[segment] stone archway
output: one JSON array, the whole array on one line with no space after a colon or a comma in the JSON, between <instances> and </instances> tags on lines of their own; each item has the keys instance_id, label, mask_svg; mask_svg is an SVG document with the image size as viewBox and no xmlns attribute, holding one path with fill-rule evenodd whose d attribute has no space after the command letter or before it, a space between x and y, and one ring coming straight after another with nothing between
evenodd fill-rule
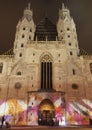
<instances>
[{"instance_id":1,"label":"stone archway","mask_svg":"<svg viewBox=\"0 0 92 130\"><path fill-rule=\"evenodd\" d=\"M45 99L40 103L39 107L38 116L38 121L39 125L53 125L54 121L53 123L53 119L55 116L55 109L54 105L51 100L47 99Z\"/></svg>"}]
</instances>

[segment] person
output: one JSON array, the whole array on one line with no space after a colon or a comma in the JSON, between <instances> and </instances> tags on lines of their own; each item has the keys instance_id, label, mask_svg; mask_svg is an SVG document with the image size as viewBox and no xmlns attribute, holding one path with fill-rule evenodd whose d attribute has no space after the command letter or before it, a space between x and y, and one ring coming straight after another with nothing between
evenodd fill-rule
<instances>
[{"instance_id":1,"label":"person","mask_svg":"<svg viewBox=\"0 0 92 130\"><path fill-rule=\"evenodd\" d=\"M3 114L1 122L1 129L3 127L5 120L5 116Z\"/></svg>"},{"instance_id":2,"label":"person","mask_svg":"<svg viewBox=\"0 0 92 130\"><path fill-rule=\"evenodd\" d=\"M6 128L10 128L10 126L9 122L5 122L5 126Z\"/></svg>"},{"instance_id":3,"label":"person","mask_svg":"<svg viewBox=\"0 0 92 130\"><path fill-rule=\"evenodd\" d=\"M0 118L0 129L1 127L1 116Z\"/></svg>"}]
</instances>

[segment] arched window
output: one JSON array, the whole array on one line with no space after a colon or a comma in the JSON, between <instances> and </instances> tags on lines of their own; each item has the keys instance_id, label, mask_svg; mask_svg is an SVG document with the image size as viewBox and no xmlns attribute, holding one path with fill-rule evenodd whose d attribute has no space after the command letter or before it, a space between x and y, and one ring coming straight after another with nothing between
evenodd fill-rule
<instances>
[{"instance_id":1,"label":"arched window","mask_svg":"<svg viewBox=\"0 0 92 130\"><path fill-rule=\"evenodd\" d=\"M33 53L33 56L35 56L35 53Z\"/></svg>"},{"instance_id":2,"label":"arched window","mask_svg":"<svg viewBox=\"0 0 92 130\"><path fill-rule=\"evenodd\" d=\"M57 55L60 57L60 54Z\"/></svg>"},{"instance_id":3,"label":"arched window","mask_svg":"<svg viewBox=\"0 0 92 130\"><path fill-rule=\"evenodd\" d=\"M34 87L33 83L32 86L33 87Z\"/></svg>"},{"instance_id":4,"label":"arched window","mask_svg":"<svg viewBox=\"0 0 92 130\"><path fill-rule=\"evenodd\" d=\"M75 73L75 69L72 69L72 70L73 75L77 74Z\"/></svg>"},{"instance_id":5,"label":"arched window","mask_svg":"<svg viewBox=\"0 0 92 130\"><path fill-rule=\"evenodd\" d=\"M23 30L25 30L25 27L23 27Z\"/></svg>"},{"instance_id":6,"label":"arched window","mask_svg":"<svg viewBox=\"0 0 92 130\"><path fill-rule=\"evenodd\" d=\"M26 35L22 34L22 38L26 37L24 36Z\"/></svg>"},{"instance_id":7,"label":"arched window","mask_svg":"<svg viewBox=\"0 0 92 130\"><path fill-rule=\"evenodd\" d=\"M73 53L74 52L70 51L70 55L73 55Z\"/></svg>"},{"instance_id":8,"label":"arched window","mask_svg":"<svg viewBox=\"0 0 92 130\"><path fill-rule=\"evenodd\" d=\"M29 40L31 40L31 36L29 36Z\"/></svg>"},{"instance_id":9,"label":"arched window","mask_svg":"<svg viewBox=\"0 0 92 130\"><path fill-rule=\"evenodd\" d=\"M22 57L22 53L21 54L20 52L19 57Z\"/></svg>"},{"instance_id":10,"label":"arched window","mask_svg":"<svg viewBox=\"0 0 92 130\"><path fill-rule=\"evenodd\" d=\"M78 89L78 85L76 84L72 84L72 89L76 89L74 90Z\"/></svg>"},{"instance_id":11,"label":"arched window","mask_svg":"<svg viewBox=\"0 0 92 130\"><path fill-rule=\"evenodd\" d=\"M18 70L17 75L21 75L21 72L19 71Z\"/></svg>"},{"instance_id":12,"label":"arched window","mask_svg":"<svg viewBox=\"0 0 92 130\"><path fill-rule=\"evenodd\" d=\"M69 43L69 46L71 46L71 43Z\"/></svg>"},{"instance_id":13,"label":"arched window","mask_svg":"<svg viewBox=\"0 0 92 130\"><path fill-rule=\"evenodd\" d=\"M24 46L23 42L21 45L21 48L25 47Z\"/></svg>"},{"instance_id":14,"label":"arched window","mask_svg":"<svg viewBox=\"0 0 92 130\"><path fill-rule=\"evenodd\" d=\"M30 29L30 32L32 32L32 29Z\"/></svg>"},{"instance_id":15,"label":"arched window","mask_svg":"<svg viewBox=\"0 0 92 130\"><path fill-rule=\"evenodd\" d=\"M70 35L68 35L68 38L70 38Z\"/></svg>"},{"instance_id":16,"label":"arched window","mask_svg":"<svg viewBox=\"0 0 92 130\"><path fill-rule=\"evenodd\" d=\"M0 73L2 73L3 67L3 63L0 63Z\"/></svg>"},{"instance_id":17,"label":"arched window","mask_svg":"<svg viewBox=\"0 0 92 130\"><path fill-rule=\"evenodd\" d=\"M90 63L90 71L92 75L92 63Z\"/></svg>"},{"instance_id":18,"label":"arched window","mask_svg":"<svg viewBox=\"0 0 92 130\"><path fill-rule=\"evenodd\" d=\"M71 29L67 28L67 32L68 31Z\"/></svg>"},{"instance_id":19,"label":"arched window","mask_svg":"<svg viewBox=\"0 0 92 130\"><path fill-rule=\"evenodd\" d=\"M47 54L45 55L41 58L41 89L44 90L52 90L53 89L52 86L52 61L51 57Z\"/></svg>"}]
</instances>

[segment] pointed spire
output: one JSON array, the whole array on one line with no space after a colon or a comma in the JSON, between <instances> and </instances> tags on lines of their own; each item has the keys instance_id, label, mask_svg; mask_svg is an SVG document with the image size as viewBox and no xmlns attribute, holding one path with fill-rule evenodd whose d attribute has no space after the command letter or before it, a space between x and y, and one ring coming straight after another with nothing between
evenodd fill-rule
<instances>
[{"instance_id":1,"label":"pointed spire","mask_svg":"<svg viewBox=\"0 0 92 130\"><path fill-rule=\"evenodd\" d=\"M65 6L63 2L62 5L62 9L65 9Z\"/></svg>"},{"instance_id":2,"label":"pointed spire","mask_svg":"<svg viewBox=\"0 0 92 130\"><path fill-rule=\"evenodd\" d=\"M29 1L28 6L29 11L30 9L30 7L31 5Z\"/></svg>"}]
</instances>

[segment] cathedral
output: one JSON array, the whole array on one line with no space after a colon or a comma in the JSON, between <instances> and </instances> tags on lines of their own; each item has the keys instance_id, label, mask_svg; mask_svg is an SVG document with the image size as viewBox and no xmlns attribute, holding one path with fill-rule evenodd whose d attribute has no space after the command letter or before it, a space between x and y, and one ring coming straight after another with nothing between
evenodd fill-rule
<instances>
[{"instance_id":1,"label":"cathedral","mask_svg":"<svg viewBox=\"0 0 92 130\"><path fill-rule=\"evenodd\" d=\"M36 26L33 19L33 12L30 7L30 2L25 10L24 10L22 18L19 21L16 27L16 31L14 43L13 48L8 54L0 55L0 118L4 115L6 120L13 125L31 125L29 126L38 125L82 125L89 125L89 120L92 116L92 56L86 55L81 55L80 50L78 43L76 28L73 18L71 17L69 9L62 4L62 8L59 11L58 19L55 26L53 23L48 17L44 17Z\"/></svg>"}]
</instances>

